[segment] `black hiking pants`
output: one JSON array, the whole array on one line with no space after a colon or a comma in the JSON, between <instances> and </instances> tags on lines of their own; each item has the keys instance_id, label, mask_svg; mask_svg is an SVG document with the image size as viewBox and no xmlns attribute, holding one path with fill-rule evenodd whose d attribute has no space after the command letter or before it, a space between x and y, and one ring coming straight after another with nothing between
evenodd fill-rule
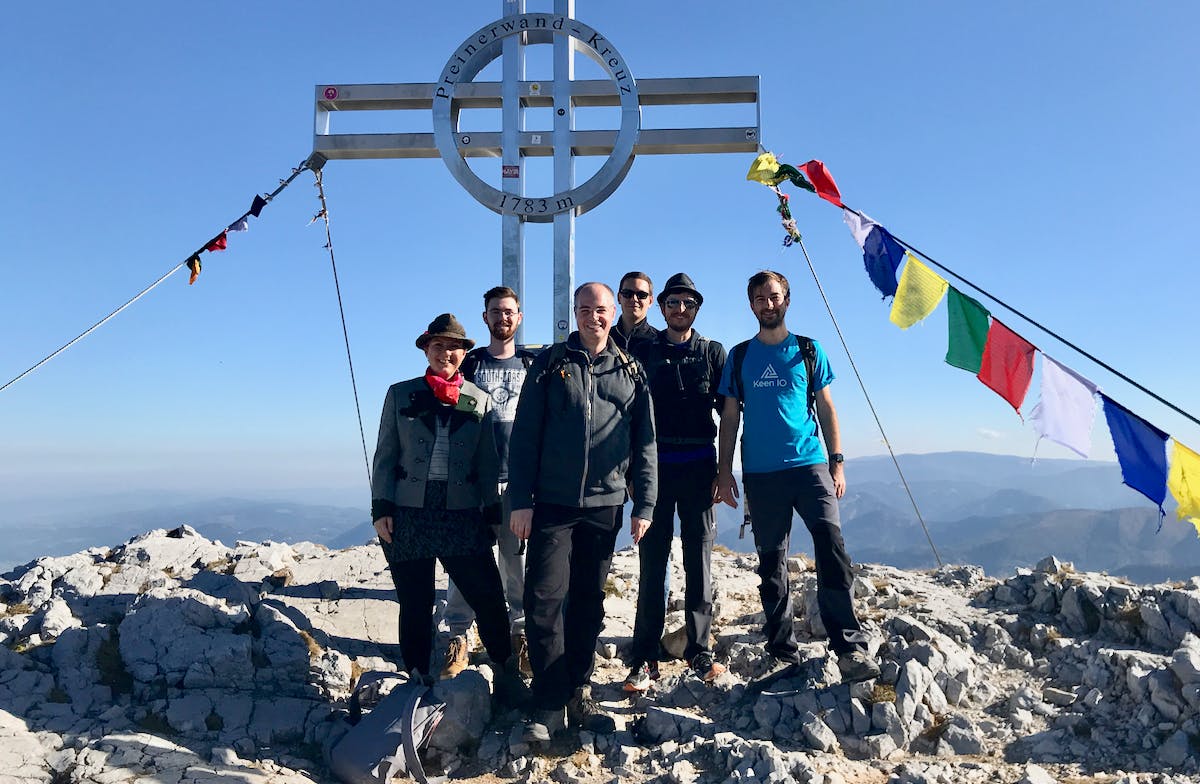
<instances>
[{"instance_id":1,"label":"black hiking pants","mask_svg":"<svg viewBox=\"0 0 1200 784\"><path fill-rule=\"evenodd\" d=\"M530 662L533 671L532 690L533 704L536 709L555 710L565 706L575 688L589 683L594 667L595 650L604 619L604 592L620 522L620 507L578 508L536 502L526 557L525 596L526 630Z\"/></svg>"},{"instance_id":2,"label":"black hiking pants","mask_svg":"<svg viewBox=\"0 0 1200 784\"><path fill-rule=\"evenodd\" d=\"M685 625L687 640L684 656L689 662L696 654L710 649L712 614L711 554L715 533L715 515L712 502L712 484L716 474L715 459L673 464L660 462L658 468L658 497L651 525L638 547L640 564L639 583L632 656L635 661L658 661L660 654L660 641L664 631L666 603L666 576L674 530L674 517L678 509L685 576Z\"/></svg>"},{"instance_id":3,"label":"black hiking pants","mask_svg":"<svg viewBox=\"0 0 1200 784\"><path fill-rule=\"evenodd\" d=\"M853 576L841 531L837 501L828 465L821 463L773 472L744 474L743 480L759 562L760 594L766 619L764 627L767 651L779 659L794 660L799 653L793 627L793 607L786 561L794 512L801 516L812 537L818 582L818 608L833 651L839 655L853 650L860 645L848 641L845 635L862 629L853 611L851 589Z\"/></svg>"}]
</instances>

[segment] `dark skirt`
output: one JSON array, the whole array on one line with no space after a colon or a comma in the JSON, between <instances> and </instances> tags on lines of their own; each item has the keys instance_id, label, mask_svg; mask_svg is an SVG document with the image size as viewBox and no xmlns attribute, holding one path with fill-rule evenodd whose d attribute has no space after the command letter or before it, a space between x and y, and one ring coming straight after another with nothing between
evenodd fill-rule
<instances>
[{"instance_id":1,"label":"dark skirt","mask_svg":"<svg viewBox=\"0 0 1200 784\"><path fill-rule=\"evenodd\" d=\"M393 519L392 544L380 542L389 563L443 556L451 557L489 554L495 539L491 528L484 524L480 509L446 510L447 484L442 481L428 481L426 485L424 508L397 507Z\"/></svg>"}]
</instances>

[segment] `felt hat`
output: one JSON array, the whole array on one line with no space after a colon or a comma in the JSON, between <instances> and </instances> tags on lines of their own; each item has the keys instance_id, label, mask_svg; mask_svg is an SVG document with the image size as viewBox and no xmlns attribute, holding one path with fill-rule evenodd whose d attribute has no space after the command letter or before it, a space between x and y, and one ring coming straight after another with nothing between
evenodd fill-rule
<instances>
[{"instance_id":1,"label":"felt hat","mask_svg":"<svg viewBox=\"0 0 1200 784\"><path fill-rule=\"evenodd\" d=\"M426 331L417 337L415 343L418 349L424 350L430 341L437 337L453 339L460 341L466 350L472 349L476 342L468 338L462 325L454 315L449 313L443 313L430 322Z\"/></svg>"},{"instance_id":2,"label":"felt hat","mask_svg":"<svg viewBox=\"0 0 1200 784\"><path fill-rule=\"evenodd\" d=\"M670 294L684 292L691 294L696 300L699 305L703 305L703 297L700 292L696 289L692 280L686 273L679 272L670 277L667 281L663 289L656 299L659 305L663 305Z\"/></svg>"}]
</instances>

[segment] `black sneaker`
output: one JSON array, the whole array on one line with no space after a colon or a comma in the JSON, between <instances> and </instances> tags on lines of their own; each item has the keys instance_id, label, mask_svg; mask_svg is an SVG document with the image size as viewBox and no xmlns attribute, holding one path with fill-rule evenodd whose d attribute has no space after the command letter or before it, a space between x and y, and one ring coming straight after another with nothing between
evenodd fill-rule
<instances>
[{"instance_id":1,"label":"black sneaker","mask_svg":"<svg viewBox=\"0 0 1200 784\"><path fill-rule=\"evenodd\" d=\"M616 723L613 717L604 711L592 698L589 685L577 688L567 704L567 714L569 722L573 727L589 731L596 734L613 734L616 730Z\"/></svg>"},{"instance_id":2,"label":"black sneaker","mask_svg":"<svg viewBox=\"0 0 1200 784\"><path fill-rule=\"evenodd\" d=\"M881 671L877 662L868 655L865 651L856 649L848 653L842 654L838 658L838 667L841 674L843 683L851 683L869 680L879 677Z\"/></svg>"},{"instance_id":3,"label":"black sneaker","mask_svg":"<svg viewBox=\"0 0 1200 784\"><path fill-rule=\"evenodd\" d=\"M640 693L648 691L651 687L653 682L660 677L658 661L648 662L635 661L623 685L623 691L633 693Z\"/></svg>"},{"instance_id":4,"label":"black sneaker","mask_svg":"<svg viewBox=\"0 0 1200 784\"><path fill-rule=\"evenodd\" d=\"M691 662L691 667L693 671L700 679L706 683L710 683L726 671L726 667L716 661L710 652L706 651L702 651L695 656Z\"/></svg>"}]
</instances>

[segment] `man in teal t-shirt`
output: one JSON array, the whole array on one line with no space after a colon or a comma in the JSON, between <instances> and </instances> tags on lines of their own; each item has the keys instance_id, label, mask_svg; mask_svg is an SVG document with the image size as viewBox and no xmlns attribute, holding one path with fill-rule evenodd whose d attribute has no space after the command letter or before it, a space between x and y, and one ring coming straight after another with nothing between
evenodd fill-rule
<instances>
[{"instance_id":1,"label":"man in teal t-shirt","mask_svg":"<svg viewBox=\"0 0 1200 784\"><path fill-rule=\"evenodd\" d=\"M755 337L729 354L718 390L725 398L720 423L717 478L713 487L714 499L736 508L739 491L731 469L743 406L746 420L742 443L743 478L759 562L760 594L764 611L768 653L787 665L800 662L793 626L793 611L786 560L794 511L800 515L812 536L818 579L818 607L845 682L861 681L879 676L879 665L867 655L864 634L854 613L851 594L852 574L841 531L837 502L846 490L838 422L828 384L835 379L821 345L792 335L784 324L791 291L784 275L765 270L751 277L746 290L760 329ZM809 344L813 355L811 377L804 355ZM818 418L828 453L828 463L818 433ZM813 386L814 412L809 410L809 383ZM739 379L734 380L735 365L740 365ZM740 364L732 358L742 352Z\"/></svg>"}]
</instances>

